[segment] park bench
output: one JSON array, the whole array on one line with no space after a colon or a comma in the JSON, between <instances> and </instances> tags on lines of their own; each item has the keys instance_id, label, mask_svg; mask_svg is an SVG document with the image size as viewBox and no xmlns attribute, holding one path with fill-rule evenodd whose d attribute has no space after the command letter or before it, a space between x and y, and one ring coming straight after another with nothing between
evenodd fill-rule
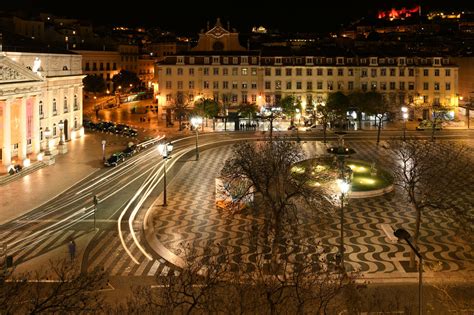
<instances>
[{"instance_id":1,"label":"park bench","mask_svg":"<svg viewBox=\"0 0 474 315\"><path fill-rule=\"evenodd\" d=\"M394 232L392 228L389 224L381 224L381 227L384 232L385 233L387 237L389 242L392 243L396 243L398 242L398 238L394 235Z\"/></svg>"}]
</instances>

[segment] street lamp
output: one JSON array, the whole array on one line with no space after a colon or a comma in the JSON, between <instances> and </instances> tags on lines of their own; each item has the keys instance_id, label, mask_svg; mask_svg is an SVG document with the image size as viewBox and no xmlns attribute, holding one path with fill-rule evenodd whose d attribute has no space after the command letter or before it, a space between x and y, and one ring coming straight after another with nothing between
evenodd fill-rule
<instances>
[{"instance_id":1,"label":"street lamp","mask_svg":"<svg viewBox=\"0 0 474 315\"><path fill-rule=\"evenodd\" d=\"M191 123L195 129L196 133L196 160L199 160L199 156L198 141L198 129L199 127L202 123L202 117L198 116L196 116L191 118Z\"/></svg>"},{"instance_id":2,"label":"street lamp","mask_svg":"<svg viewBox=\"0 0 474 315\"><path fill-rule=\"evenodd\" d=\"M46 143L45 156L51 156L50 148L49 143L51 135L51 129L50 131L49 127L46 127L44 132L45 140L46 138Z\"/></svg>"},{"instance_id":3,"label":"street lamp","mask_svg":"<svg viewBox=\"0 0 474 315\"><path fill-rule=\"evenodd\" d=\"M63 136L64 123L61 119L58 124L59 129L60 131L60 135L59 144L60 146L64 144L62 134Z\"/></svg>"},{"instance_id":4,"label":"street lamp","mask_svg":"<svg viewBox=\"0 0 474 315\"><path fill-rule=\"evenodd\" d=\"M406 122L408 118L408 108L406 106L402 106L404 107L401 107L403 122L403 141L406 141Z\"/></svg>"},{"instance_id":5,"label":"street lamp","mask_svg":"<svg viewBox=\"0 0 474 315\"><path fill-rule=\"evenodd\" d=\"M167 193L166 188L167 184L166 175L166 164L167 160L171 158L171 153L173 149L173 145L172 143L164 144L163 143L158 145L158 150L159 152L162 156L164 160L164 164L163 169L164 173L163 178L163 206L167 206L167 200L166 202Z\"/></svg>"},{"instance_id":6,"label":"street lamp","mask_svg":"<svg viewBox=\"0 0 474 315\"><path fill-rule=\"evenodd\" d=\"M419 315L422 315L422 270L423 272L422 265L422 256L420 252L417 249L410 241L411 236L409 232L404 229L400 228L402 229L397 229L394 233L394 234L399 240L404 239L411 248L419 259L419 290L419 302L418 300L419 308Z\"/></svg>"},{"instance_id":7,"label":"street lamp","mask_svg":"<svg viewBox=\"0 0 474 315\"><path fill-rule=\"evenodd\" d=\"M105 161L105 151L106 141L105 139L101 141L102 145L102 157L104 163Z\"/></svg>"},{"instance_id":8,"label":"street lamp","mask_svg":"<svg viewBox=\"0 0 474 315\"><path fill-rule=\"evenodd\" d=\"M340 197L341 204L340 211L340 249L339 256L340 254L340 265L343 270L344 268L344 199L348 193L350 189L350 183L344 179L338 179L337 182L338 187L341 194Z\"/></svg>"},{"instance_id":9,"label":"street lamp","mask_svg":"<svg viewBox=\"0 0 474 315\"><path fill-rule=\"evenodd\" d=\"M67 148L65 143L63 140L63 132L65 124L64 123L61 119L58 124L58 125L60 132L60 137L58 145L58 149L59 153L64 154L67 152Z\"/></svg>"}]
</instances>

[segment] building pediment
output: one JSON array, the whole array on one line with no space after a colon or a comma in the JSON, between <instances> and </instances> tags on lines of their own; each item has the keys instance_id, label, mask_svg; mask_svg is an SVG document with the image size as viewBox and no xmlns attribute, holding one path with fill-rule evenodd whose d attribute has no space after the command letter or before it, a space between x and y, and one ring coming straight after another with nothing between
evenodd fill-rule
<instances>
[{"instance_id":1,"label":"building pediment","mask_svg":"<svg viewBox=\"0 0 474 315\"><path fill-rule=\"evenodd\" d=\"M44 79L38 75L31 70L18 63L11 59L5 56L0 56L0 84L11 83L36 81L40 82Z\"/></svg>"},{"instance_id":2,"label":"building pediment","mask_svg":"<svg viewBox=\"0 0 474 315\"><path fill-rule=\"evenodd\" d=\"M212 36L212 37L216 38L220 38L230 33L220 25L216 25L216 26L212 28L212 29L207 32L206 31L206 35Z\"/></svg>"}]
</instances>

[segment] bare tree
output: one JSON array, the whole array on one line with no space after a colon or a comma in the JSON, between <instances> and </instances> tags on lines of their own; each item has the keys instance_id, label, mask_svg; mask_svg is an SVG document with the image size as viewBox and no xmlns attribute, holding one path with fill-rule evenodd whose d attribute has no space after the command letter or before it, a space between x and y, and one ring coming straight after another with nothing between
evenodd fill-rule
<instances>
[{"instance_id":1,"label":"bare tree","mask_svg":"<svg viewBox=\"0 0 474 315\"><path fill-rule=\"evenodd\" d=\"M321 204L326 200L322 190L308 185L310 177L303 174L295 174L293 169L294 164L304 159L304 155L301 147L298 143L284 139L277 139L276 141L248 142L237 143L233 148L233 157L226 161L220 174L230 183L241 182L244 177L247 183L246 192L255 194L255 204L253 208L259 211L266 211L266 218L271 224L273 231L280 231L284 230L283 220L288 220L293 214L297 212L298 206L304 204L312 209L320 209ZM242 194L240 198L244 198L246 194Z\"/></svg>"},{"instance_id":2,"label":"bare tree","mask_svg":"<svg viewBox=\"0 0 474 315\"><path fill-rule=\"evenodd\" d=\"M472 155L472 149L450 142L444 142L436 143L413 139L405 141L392 141L390 146L397 162L393 170L396 184L401 188L416 215L414 238L414 245L418 244L422 214L430 209L443 209L448 214L453 211L469 214L468 209L473 205L461 205L457 204L451 194L456 193L453 188L456 182L461 182L469 188L474 184L472 174L473 170ZM414 266L414 256L412 251L411 265Z\"/></svg>"},{"instance_id":3,"label":"bare tree","mask_svg":"<svg viewBox=\"0 0 474 315\"><path fill-rule=\"evenodd\" d=\"M340 307L337 302L342 296L344 290L352 286L355 273L343 273L325 258L329 250L323 250L319 253L310 253L309 248L304 246L302 258L294 259L295 255L282 256L277 265L267 263L264 252L256 253L252 270L247 270L239 264L234 269L228 255L219 245L205 247L204 253L197 254L200 250L187 247L185 256L186 266L178 273L171 273L167 276L157 278L158 288L142 287L136 289L127 304L115 308L115 313L141 314L145 313L164 314L302 314L310 313L321 314L335 313Z\"/></svg>"},{"instance_id":4,"label":"bare tree","mask_svg":"<svg viewBox=\"0 0 474 315\"><path fill-rule=\"evenodd\" d=\"M104 288L107 283L107 279L105 273L100 270L95 270L90 273L81 273L78 267L65 261L50 261L49 268L45 270L31 274L22 274L15 277L12 276L5 279L0 285L0 305L2 305L1 314L29 314L52 313L81 313L86 312L96 313L101 311L103 304L103 300L97 290Z\"/></svg>"}]
</instances>

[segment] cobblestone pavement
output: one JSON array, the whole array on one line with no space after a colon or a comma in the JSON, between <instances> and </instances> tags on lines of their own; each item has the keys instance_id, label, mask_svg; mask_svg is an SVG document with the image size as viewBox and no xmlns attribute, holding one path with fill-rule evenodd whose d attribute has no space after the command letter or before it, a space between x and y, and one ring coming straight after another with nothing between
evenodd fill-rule
<instances>
[{"instance_id":1,"label":"cobblestone pavement","mask_svg":"<svg viewBox=\"0 0 474 315\"><path fill-rule=\"evenodd\" d=\"M168 207L155 206L152 210L156 236L169 250L178 255L183 255L183 245L190 244L201 250L209 244L218 245L230 254L232 264L246 264L247 270L253 270L257 250L268 254L271 250L269 245L258 246L249 239L250 231L262 222L246 214L231 215L215 209L215 180L224 164L225 160L231 156L231 146L223 146L203 151L199 161L187 162L168 186ZM368 199L350 199L345 210L345 260L353 269L369 274L374 273L399 274L405 272L400 262L409 260L410 248L402 243L390 243L380 225L384 223L390 224L394 230L401 227L410 231L414 229L415 216L398 190L386 195ZM474 271L473 245L463 240L458 233L458 224L437 211L432 211L422 221L420 241L419 246L427 264L434 271ZM286 240L279 250L287 255L294 255L295 259L301 258L301 247L310 255L317 254L321 249L320 245L329 246L332 253L337 252L339 243L339 213L336 209L333 215L322 218L313 214L303 213L298 225L299 239ZM376 162L377 165L389 165L393 162L386 149L378 148L370 141L345 142L357 151L353 158ZM470 205L474 199L474 191L460 182L457 187L458 193L454 196L459 204ZM308 158L325 152L325 146L319 142L302 143Z\"/></svg>"}]
</instances>

